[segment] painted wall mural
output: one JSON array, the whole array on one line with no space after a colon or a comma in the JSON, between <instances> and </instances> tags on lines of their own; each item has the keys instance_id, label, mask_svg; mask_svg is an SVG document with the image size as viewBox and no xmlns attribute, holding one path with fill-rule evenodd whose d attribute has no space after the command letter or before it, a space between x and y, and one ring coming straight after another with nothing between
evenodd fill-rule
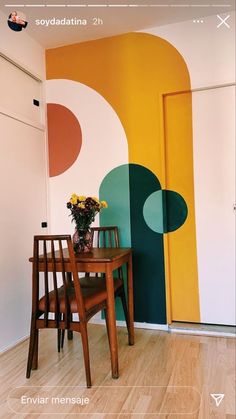
<instances>
[{"instance_id":1,"label":"painted wall mural","mask_svg":"<svg viewBox=\"0 0 236 419\"><path fill-rule=\"evenodd\" d=\"M58 173L52 170L51 161L57 160L55 135L50 135L56 122L49 118L50 169L52 176L50 180L52 231L68 231L69 226L64 205L69 195L73 192L84 194L98 195L109 202L109 208L100 215L100 225L119 225L122 246L133 246L134 255L135 320L141 322L166 324L166 302L170 296L166 291L167 280L178 285L179 293L175 302L174 320L184 317L186 321L199 321L198 285L196 255L191 122L191 100L185 107L185 116L181 115L181 104L187 100L184 96L179 101L177 111L164 95L172 92L190 90L190 80L185 61L174 47L160 37L139 33L133 33L124 35L48 50L46 55L47 71L47 102L67 109L68 116L72 113L78 122L71 118L75 128L72 144L75 148L70 157L71 165ZM170 234L169 249L170 261L165 261L165 247L163 237L166 233ZM67 135L58 137L65 147L72 147L68 141L72 136L68 133L68 140ZM190 261L191 267L186 271L186 258ZM172 265L171 259L179 261ZM191 299L191 310L188 303Z\"/></svg>"}]
</instances>

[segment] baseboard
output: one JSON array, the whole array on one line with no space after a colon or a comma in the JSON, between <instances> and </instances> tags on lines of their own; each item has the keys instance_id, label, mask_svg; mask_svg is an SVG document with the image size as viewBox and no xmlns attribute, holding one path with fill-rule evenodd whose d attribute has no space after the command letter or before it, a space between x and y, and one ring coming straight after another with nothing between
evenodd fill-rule
<instances>
[{"instance_id":1,"label":"baseboard","mask_svg":"<svg viewBox=\"0 0 236 419\"><path fill-rule=\"evenodd\" d=\"M167 330L171 333L182 334L196 335L203 336L222 337L230 338L234 338L236 337L234 333L225 332L206 330L199 330L188 328L190 329L184 329L179 328L169 327L169 330Z\"/></svg>"},{"instance_id":2,"label":"baseboard","mask_svg":"<svg viewBox=\"0 0 236 419\"><path fill-rule=\"evenodd\" d=\"M143 329L156 330L165 331L171 333L181 334L198 335L203 336L222 337L226 337L235 338L235 333L206 330L199 330L188 328L190 329L182 328L177 328L171 327L167 324L154 324L150 323L134 322L134 327L137 328ZM105 320L104 320L100 318L93 318L89 323L105 325ZM126 327L126 322L124 321L117 320L116 322L117 326L124 327Z\"/></svg>"},{"instance_id":3,"label":"baseboard","mask_svg":"<svg viewBox=\"0 0 236 419\"><path fill-rule=\"evenodd\" d=\"M134 327L137 328L144 329L157 330L168 331L168 329L169 329L167 324L154 324L150 323L134 322ZM90 323L96 324L100 324L105 325L105 320L96 318L94 318L90 320ZM117 326L124 327L126 327L126 323L125 321L117 320L116 322Z\"/></svg>"},{"instance_id":4,"label":"baseboard","mask_svg":"<svg viewBox=\"0 0 236 419\"><path fill-rule=\"evenodd\" d=\"M19 339L13 342L9 345L7 345L7 346L0 349L0 355L14 348L21 343L29 338L29 335L25 335L27 336L22 337Z\"/></svg>"}]
</instances>

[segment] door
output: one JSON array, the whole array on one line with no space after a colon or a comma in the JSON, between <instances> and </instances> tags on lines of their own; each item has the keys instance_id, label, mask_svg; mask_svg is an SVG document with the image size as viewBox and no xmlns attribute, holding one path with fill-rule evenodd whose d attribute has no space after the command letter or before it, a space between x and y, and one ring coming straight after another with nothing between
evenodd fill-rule
<instances>
[{"instance_id":1,"label":"door","mask_svg":"<svg viewBox=\"0 0 236 419\"><path fill-rule=\"evenodd\" d=\"M167 235L167 255L169 271L169 300L171 317L172 321L231 325L235 325L235 213L234 209L235 191L235 85L210 88L187 93L171 94L165 99L165 107L166 173L168 189L175 184L177 176L182 186L182 193L188 207L188 217L182 229L177 230L175 235ZM183 177L185 162L193 158L193 183L191 173ZM184 229L190 221L189 216L194 220L194 229L184 237ZM192 145L192 151L188 150L188 156L185 148L181 147L181 138L188 139L188 143ZM176 171L180 167L179 154L184 155L181 172ZM186 249L189 250L191 236L192 257L187 256ZM192 207L190 199L191 190L194 198ZM168 150L173 150L173 143L176 147L174 155ZM177 161L178 166L173 165Z\"/></svg>"},{"instance_id":2,"label":"door","mask_svg":"<svg viewBox=\"0 0 236 419\"><path fill-rule=\"evenodd\" d=\"M235 85L208 90L194 92L192 96L193 106L193 134L194 156L194 177L195 199L197 247L199 286L200 308L201 322L206 323L231 325L235 324L235 213L234 209L235 191Z\"/></svg>"},{"instance_id":3,"label":"door","mask_svg":"<svg viewBox=\"0 0 236 419\"><path fill-rule=\"evenodd\" d=\"M41 222L47 220L45 133L43 127L40 128L40 121L42 117L41 107L35 107L32 99L39 99L41 94L41 83L0 56L1 77L0 82L1 87L0 108L0 142L1 146L0 159L0 172L1 184L0 203L1 213L0 222L1 248L0 252L1 276L0 319L2 326L0 344L0 352L12 346L28 334L29 330L31 291L31 267L28 260L32 253L33 235L48 232L41 228Z\"/></svg>"}]
</instances>

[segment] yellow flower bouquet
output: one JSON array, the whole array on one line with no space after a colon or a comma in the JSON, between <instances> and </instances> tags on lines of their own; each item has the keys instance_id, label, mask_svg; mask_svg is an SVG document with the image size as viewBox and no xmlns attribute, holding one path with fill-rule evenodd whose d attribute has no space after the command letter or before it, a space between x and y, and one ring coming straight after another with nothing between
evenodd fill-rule
<instances>
[{"instance_id":1,"label":"yellow flower bouquet","mask_svg":"<svg viewBox=\"0 0 236 419\"><path fill-rule=\"evenodd\" d=\"M67 208L71 210L72 221L74 221L76 225L75 233L73 237L74 244L74 248L75 252L86 252L90 251L92 247L91 238L90 227L96 216L103 208L107 208L108 206L106 201L101 201L96 197L92 197L80 196L74 193L67 204Z\"/></svg>"}]
</instances>

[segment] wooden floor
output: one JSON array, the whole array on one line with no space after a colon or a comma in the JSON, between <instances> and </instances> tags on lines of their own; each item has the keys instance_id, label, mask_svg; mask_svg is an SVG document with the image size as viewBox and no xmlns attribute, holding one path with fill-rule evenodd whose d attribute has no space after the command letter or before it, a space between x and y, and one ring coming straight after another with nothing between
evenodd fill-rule
<instances>
[{"instance_id":1,"label":"wooden floor","mask_svg":"<svg viewBox=\"0 0 236 419\"><path fill-rule=\"evenodd\" d=\"M194 336L147 330L135 329L136 341L134 347L127 346L127 336L125 328L118 328L120 377L118 380L112 380L110 372L110 360L105 326L91 324L89 328L89 334L92 380L93 386L90 390L85 388L85 377L80 336L75 334L73 341L66 342L62 353L57 355L55 331L44 331L40 333L39 366L38 371L33 371L30 380L26 380L25 375L28 341L23 342L0 357L0 417L5 419L12 418L77 418L82 419L125 418L169 418L173 419L192 418L206 419L211 417L232 419L236 417L235 400L235 340L231 338L223 338ZM210 393L226 395L218 408ZM89 404L80 405L81 402Z\"/></svg>"}]
</instances>

